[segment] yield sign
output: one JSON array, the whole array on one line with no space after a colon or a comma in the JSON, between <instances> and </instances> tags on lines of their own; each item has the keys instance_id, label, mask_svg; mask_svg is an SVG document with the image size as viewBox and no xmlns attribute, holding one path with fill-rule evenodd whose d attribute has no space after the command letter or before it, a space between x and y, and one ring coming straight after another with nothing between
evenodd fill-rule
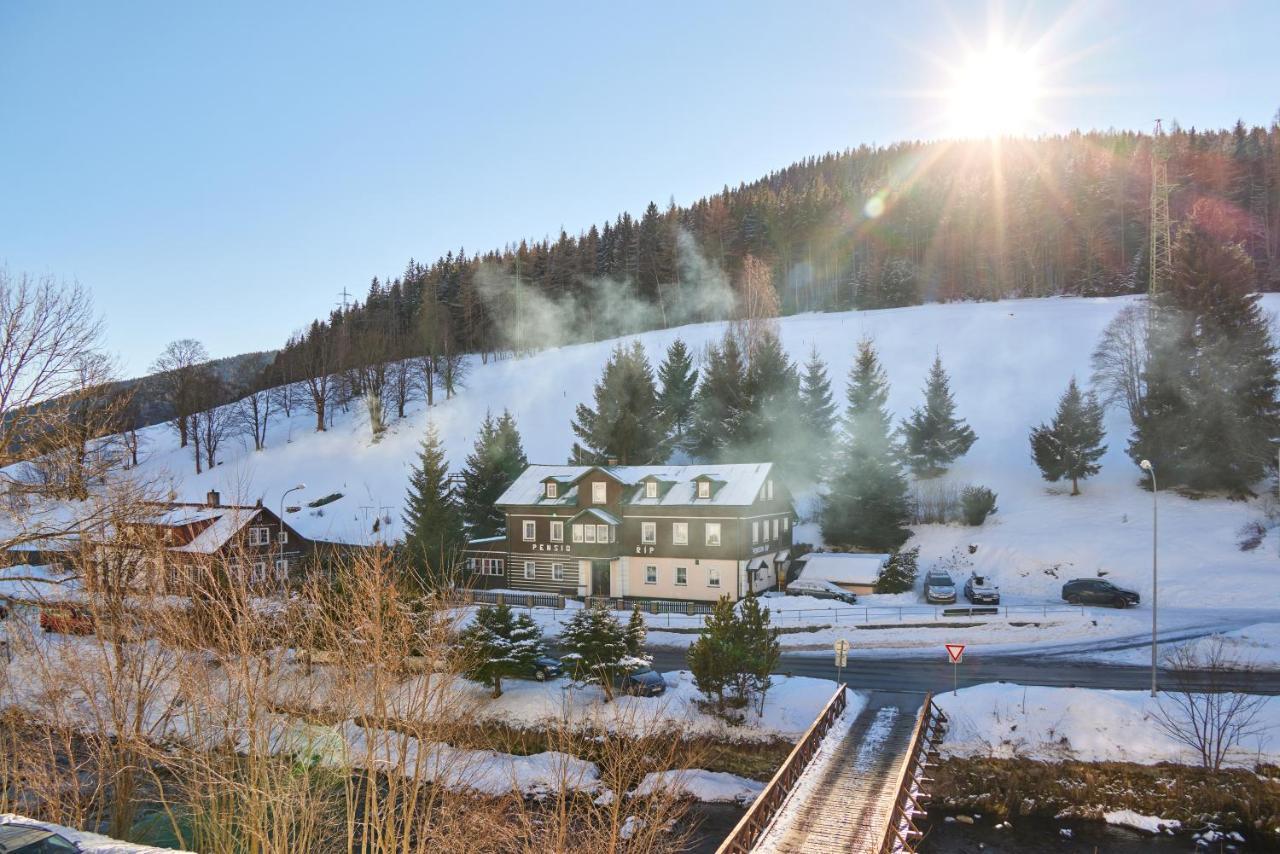
<instances>
[{"instance_id":1,"label":"yield sign","mask_svg":"<svg viewBox=\"0 0 1280 854\"><path fill-rule=\"evenodd\" d=\"M965 644L946 644L945 646L950 662L954 664L958 664L962 661Z\"/></svg>"}]
</instances>

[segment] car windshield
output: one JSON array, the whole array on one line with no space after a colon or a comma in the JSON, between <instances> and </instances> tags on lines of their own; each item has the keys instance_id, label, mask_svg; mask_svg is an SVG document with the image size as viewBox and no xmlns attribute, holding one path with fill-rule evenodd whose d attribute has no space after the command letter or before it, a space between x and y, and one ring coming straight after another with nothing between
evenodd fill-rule
<instances>
[{"instance_id":1,"label":"car windshield","mask_svg":"<svg viewBox=\"0 0 1280 854\"><path fill-rule=\"evenodd\" d=\"M929 583L936 585L951 585L952 583L951 579L946 574L935 574L930 576Z\"/></svg>"}]
</instances>

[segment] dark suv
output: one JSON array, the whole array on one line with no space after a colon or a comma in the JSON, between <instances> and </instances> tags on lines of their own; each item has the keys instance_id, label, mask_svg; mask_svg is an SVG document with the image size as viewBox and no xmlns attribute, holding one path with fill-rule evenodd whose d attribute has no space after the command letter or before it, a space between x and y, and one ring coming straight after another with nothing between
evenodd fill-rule
<instances>
[{"instance_id":1,"label":"dark suv","mask_svg":"<svg viewBox=\"0 0 1280 854\"><path fill-rule=\"evenodd\" d=\"M1137 592L1119 587L1108 581L1100 579L1073 579L1064 584L1062 591L1062 598L1073 605L1089 604L1125 608L1138 605L1141 599Z\"/></svg>"}]
</instances>

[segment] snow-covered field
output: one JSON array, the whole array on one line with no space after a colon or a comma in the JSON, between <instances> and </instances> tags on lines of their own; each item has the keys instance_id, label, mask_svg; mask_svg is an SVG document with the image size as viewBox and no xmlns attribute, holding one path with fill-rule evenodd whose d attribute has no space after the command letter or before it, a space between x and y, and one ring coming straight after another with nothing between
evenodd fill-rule
<instances>
[{"instance_id":1,"label":"snow-covered field","mask_svg":"<svg viewBox=\"0 0 1280 854\"><path fill-rule=\"evenodd\" d=\"M945 755L965 757L1019 757L1037 760L1121 761L1148 764L1163 762L1199 764L1193 752L1161 729L1153 718L1157 703L1145 692L1066 688L1033 687L996 683L936 694L934 699L951 721L941 750ZM1229 757L1229 764L1251 767L1258 762L1280 761L1280 743L1273 737L1280 732L1280 702L1272 701L1265 704L1257 721L1260 736L1246 739Z\"/></svg>"},{"instance_id":2,"label":"snow-covered field","mask_svg":"<svg viewBox=\"0 0 1280 854\"><path fill-rule=\"evenodd\" d=\"M801 361L814 345L827 362L839 396L858 338L873 336L892 385L889 406L899 418L920 402L923 379L937 349L952 377L959 409L980 439L948 477L989 486L999 493L999 511L983 528L927 525L915 531L925 568L959 546L977 545L974 565L995 575L1009 604L1055 602L1064 579L1101 572L1150 598L1150 494L1137 486L1141 473L1123 454L1129 428L1122 411L1108 414L1108 449L1101 474L1083 485L1084 495L1071 498L1063 486L1044 483L1029 457L1028 428L1051 417L1058 396L1073 375L1083 380L1089 376L1089 354L1102 328L1129 299L1050 299L932 305L875 311L796 315L779 320L782 340L793 358ZM371 539L374 517L383 517L383 535L397 536L408 472L429 417L420 403L379 442L371 442L366 416L357 406L338 415L331 431L315 434L312 415L300 409L272 423L266 452L257 453L229 443L217 468L196 477L189 455L165 426L148 429L143 438L144 473L170 477L180 497L199 501L210 488L219 489L227 500L262 498L274 508L283 490L303 481L308 489L291 500L302 502L337 492L344 497L320 509L304 509L289 520L308 536L361 542ZM522 358L469 364L464 390L430 410L455 468L461 465L485 412L509 408L516 416L530 461L557 463L567 458L571 443L569 416L575 404L589 398L592 382L615 342L607 341L556 348ZM1231 607L1280 608L1280 584L1274 583L1278 541L1274 533L1254 552L1239 552L1236 531L1255 514L1249 503L1212 499L1194 501L1162 492L1161 601L1200 608ZM655 363L672 340L682 337L697 351L724 332L719 322L639 334ZM1266 295L1265 308L1280 309L1280 295ZM799 534L814 533L813 525L801 525Z\"/></svg>"}]
</instances>

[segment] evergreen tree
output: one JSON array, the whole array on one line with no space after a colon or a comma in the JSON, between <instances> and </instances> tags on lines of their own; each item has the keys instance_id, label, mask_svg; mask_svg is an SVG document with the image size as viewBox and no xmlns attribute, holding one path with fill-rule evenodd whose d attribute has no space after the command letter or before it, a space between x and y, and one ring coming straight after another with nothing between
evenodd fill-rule
<instances>
[{"instance_id":1,"label":"evergreen tree","mask_svg":"<svg viewBox=\"0 0 1280 854\"><path fill-rule=\"evenodd\" d=\"M677 338L669 347L663 361L658 370L660 389L658 395L658 411L678 443L683 441L692 421L698 372L694 367L692 355L682 339Z\"/></svg>"},{"instance_id":2,"label":"evergreen tree","mask_svg":"<svg viewBox=\"0 0 1280 854\"><path fill-rule=\"evenodd\" d=\"M1199 202L1175 241L1169 288L1154 303L1149 327L1148 358L1143 376L1146 392L1135 419L1135 433L1127 451L1135 462L1150 458L1165 484L1205 490L1225 490L1234 497L1248 495L1272 461L1275 442L1280 433L1280 381L1270 324L1258 305L1252 261L1239 245L1230 241L1232 218L1211 204Z\"/></svg>"},{"instance_id":3,"label":"evergreen tree","mask_svg":"<svg viewBox=\"0 0 1280 854\"><path fill-rule=\"evenodd\" d=\"M658 405L652 370L639 341L635 341L629 349L620 344L615 348L594 389L594 408L579 403L572 429L581 441L574 444L572 462L579 464L603 464L615 459L620 465L644 465L665 462L670 450L665 422L653 416Z\"/></svg>"},{"instance_id":4,"label":"evergreen tree","mask_svg":"<svg viewBox=\"0 0 1280 854\"><path fill-rule=\"evenodd\" d=\"M1061 398L1052 423L1033 428L1030 438L1033 457L1045 480L1054 481L1069 479L1072 483L1072 495L1079 495L1078 482L1097 473L1101 468L1098 462L1107 449L1102 443L1105 433L1103 425L1103 409L1093 393L1082 394L1073 378Z\"/></svg>"},{"instance_id":5,"label":"evergreen tree","mask_svg":"<svg viewBox=\"0 0 1280 854\"><path fill-rule=\"evenodd\" d=\"M756 339L754 352L745 376L746 407L742 435L744 446L733 456L748 460L762 460L776 462L786 471L792 470L795 460L804 449L797 444L799 429L799 380L795 367L788 358L775 332L766 329Z\"/></svg>"},{"instance_id":6,"label":"evergreen tree","mask_svg":"<svg viewBox=\"0 0 1280 854\"><path fill-rule=\"evenodd\" d=\"M837 407L834 401L826 365L819 356L815 345L812 351L800 381L799 395L800 441L804 453L799 455L799 473L809 480L817 479L834 455L836 414Z\"/></svg>"},{"instance_id":7,"label":"evergreen tree","mask_svg":"<svg viewBox=\"0 0 1280 854\"><path fill-rule=\"evenodd\" d=\"M647 633L647 624L638 604L632 611L625 631L627 654L633 658L639 659L643 657Z\"/></svg>"},{"instance_id":8,"label":"evergreen tree","mask_svg":"<svg viewBox=\"0 0 1280 854\"><path fill-rule=\"evenodd\" d=\"M750 681L750 690L755 696L758 714L762 714L768 689L772 686L771 675L778 663L780 656L779 630L771 625L769 608L763 607L756 595L749 595L739 604L739 642L745 654L744 669Z\"/></svg>"},{"instance_id":9,"label":"evergreen tree","mask_svg":"<svg viewBox=\"0 0 1280 854\"><path fill-rule=\"evenodd\" d=\"M902 422L901 429L903 439L905 460L917 477L934 477L943 473L957 459L965 454L976 440L973 430L961 419L956 418L954 401L949 385L949 379L943 367L940 355L936 355L926 383L924 408L915 408L910 417Z\"/></svg>"},{"instance_id":10,"label":"evergreen tree","mask_svg":"<svg viewBox=\"0 0 1280 854\"><path fill-rule=\"evenodd\" d=\"M504 411L500 419L493 419L491 412L486 414L472 452L467 458L462 474L463 482L460 496L461 512L470 538L475 539L497 535L505 529L505 514L495 507L495 503L502 494L528 466L518 430L509 411Z\"/></svg>"},{"instance_id":11,"label":"evergreen tree","mask_svg":"<svg viewBox=\"0 0 1280 854\"><path fill-rule=\"evenodd\" d=\"M528 615L514 616L508 605L482 606L477 612L473 623L461 633L459 640L467 667L466 675L470 678L492 686L494 699L502 695L502 678L526 675L533 672L536 661L544 652L540 631Z\"/></svg>"},{"instance_id":12,"label":"evergreen tree","mask_svg":"<svg viewBox=\"0 0 1280 854\"><path fill-rule=\"evenodd\" d=\"M419 458L411 473L403 516L406 532L406 547L411 560L420 573L420 582L429 589L447 585L451 578L458 552L464 541L461 518L448 482L448 467L435 425L429 423L427 433L422 443Z\"/></svg>"},{"instance_id":13,"label":"evergreen tree","mask_svg":"<svg viewBox=\"0 0 1280 854\"><path fill-rule=\"evenodd\" d=\"M723 714L726 704L725 690L734 682L741 657L737 645L737 621L733 602L727 597L721 597L712 607L711 613L706 616L700 636L688 648L686 659L698 690L713 704L716 713Z\"/></svg>"},{"instance_id":14,"label":"evergreen tree","mask_svg":"<svg viewBox=\"0 0 1280 854\"><path fill-rule=\"evenodd\" d=\"M690 438L692 452L702 459L715 462L727 462L732 460L734 451L742 446L746 430L746 414L748 407L746 388L746 367L738 344L734 336L726 334L720 345L709 346L695 405L693 427Z\"/></svg>"},{"instance_id":15,"label":"evergreen tree","mask_svg":"<svg viewBox=\"0 0 1280 854\"><path fill-rule=\"evenodd\" d=\"M648 658L642 655L633 655L629 647L634 638L605 607L585 607L575 612L561 632L561 645L566 651L561 659L571 667L575 680L601 685L608 701L612 700L615 680L620 675L648 664Z\"/></svg>"},{"instance_id":16,"label":"evergreen tree","mask_svg":"<svg viewBox=\"0 0 1280 854\"><path fill-rule=\"evenodd\" d=\"M918 574L919 545L907 550L895 550L879 573L874 592L887 594L909 592L913 590Z\"/></svg>"},{"instance_id":17,"label":"evergreen tree","mask_svg":"<svg viewBox=\"0 0 1280 854\"><path fill-rule=\"evenodd\" d=\"M909 515L906 481L900 469L899 454L891 433L891 417L887 410L888 382L871 342L864 340L859 343L847 390L846 437L823 503L821 518L823 537L829 543L878 550L889 550L901 545L910 534L905 526Z\"/></svg>"}]
</instances>

